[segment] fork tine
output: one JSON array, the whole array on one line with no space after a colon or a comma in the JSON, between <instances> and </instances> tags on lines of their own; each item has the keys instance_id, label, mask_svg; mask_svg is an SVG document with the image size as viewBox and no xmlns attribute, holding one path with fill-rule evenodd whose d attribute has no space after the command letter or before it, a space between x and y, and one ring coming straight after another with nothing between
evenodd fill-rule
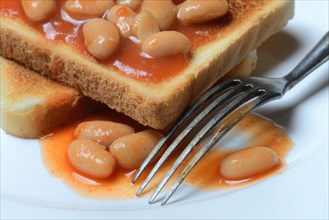
<instances>
[{"instance_id":1,"label":"fork tine","mask_svg":"<svg viewBox=\"0 0 329 220\"><path fill-rule=\"evenodd\" d=\"M214 101L189 124L183 131L173 142L164 153L162 156L153 168L147 177L144 181L139 189L136 194L138 196L145 188L159 169L167 159L172 153L179 145L182 141L184 141L193 129L202 121L206 118L209 113L213 111L213 110L227 101L227 100L232 98L244 91L245 91L250 88L252 88L247 86L249 84L241 84L235 89L225 91L227 92L220 96ZM152 202L151 199L150 202Z\"/></svg>"},{"instance_id":2,"label":"fork tine","mask_svg":"<svg viewBox=\"0 0 329 220\"><path fill-rule=\"evenodd\" d=\"M230 91L228 91L216 99L195 118L182 132L174 141L169 147L161 159L160 166L162 165L167 158L174 150L191 132L195 128L203 121L204 121L210 112L219 111L226 102L236 97L241 93L246 91L251 88L248 83L244 83L235 88ZM161 190L164 186L180 165L181 163L188 155L192 150L201 140L206 134L199 135L199 133L187 146L177 159L160 183L152 195L148 203L152 203ZM151 172L149 176L151 176L144 181L149 181L149 179L153 177L154 173L159 169L159 166L155 166Z\"/></svg>"},{"instance_id":3,"label":"fork tine","mask_svg":"<svg viewBox=\"0 0 329 220\"><path fill-rule=\"evenodd\" d=\"M217 85L212 88L207 92L200 97L197 102L194 103L176 123L165 136L162 137L158 143L151 152L137 171L132 181L134 184L145 169L150 163L158 152L162 149L165 144L173 135L185 122L189 120L193 113L197 111L202 107L205 102L215 96L218 92L223 91L227 89L240 83L240 81L238 80L233 80L229 81L226 81Z\"/></svg>"},{"instance_id":4,"label":"fork tine","mask_svg":"<svg viewBox=\"0 0 329 220\"><path fill-rule=\"evenodd\" d=\"M223 136L251 110L257 105L259 104L260 100L258 95L260 90L256 89L251 93L241 98L240 97L235 100L227 106L226 111L220 111L214 118L214 120L212 120L199 132L203 137L213 131L214 127L219 124L218 123L232 115L235 112L239 112L238 116L233 119L234 120L225 121L211 138L212 139L198 151L187 164L184 169L180 174L177 180L169 190L161 204L163 205L167 203L167 202L182 182L191 171L196 165L199 161ZM168 181L170 177L164 181ZM198 134L195 139L198 139ZM178 163L182 163L179 160Z\"/></svg>"},{"instance_id":5,"label":"fork tine","mask_svg":"<svg viewBox=\"0 0 329 220\"><path fill-rule=\"evenodd\" d=\"M229 88L239 84L242 81L236 79L232 80L226 81L215 86L201 96L182 116L175 124L166 135L162 137L158 143L153 149L151 152L137 171L132 181L134 184L140 176L148 165L149 165L157 153L162 149L165 144L173 135L184 123L190 119L194 112L198 111L203 105L205 102L213 97L219 92L224 91Z\"/></svg>"}]
</instances>

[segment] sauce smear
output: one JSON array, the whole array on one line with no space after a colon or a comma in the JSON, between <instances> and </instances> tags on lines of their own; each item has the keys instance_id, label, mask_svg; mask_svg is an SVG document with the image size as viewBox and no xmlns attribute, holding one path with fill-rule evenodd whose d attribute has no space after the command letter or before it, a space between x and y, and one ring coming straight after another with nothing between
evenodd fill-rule
<instances>
[{"instance_id":1,"label":"sauce smear","mask_svg":"<svg viewBox=\"0 0 329 220\"><path fill-rule=\"evenodd\" d=\"M236 126L235 131L249 137L243 146L238 145L237 148L241 149L247 147L260 146L272 148L277 154L281 162L269 170L249 178L237 181L229 181L222 177L219 172L221 160L227 155L238 149L230 149L224 146L219 146L215 149L211 151L205 156L188 176L184 183L201 190L216 190L237 187L256 182L271 176L280 171L284 168L284 161L292 145L292 142L284 130L266 119L256 115L249 115ZM74 140L73 134L78 123L74 123L60 129L52 134L41 139L42 150L42 154L45 165L51 175L60 179L80 195L91 198L112 199L122 199L135 198L135 194L139 187L142 181L150 171L149 168L140 178L135 185L131 183L136 170L127 170L117 167L115 173L110 177L102 180L89 177L81 173L71 166L67 154L68 145ZM139 125L128 118L112 111L111 112L87 118L86 120L93 120L97 119L108 120L125 123L135 127L136 131L144 130L145 128ZM142 195L147 195L153 191L163 176L169 169L179 153L179 151L163 166ZM192 150L195 153L197 149ZM168 185L174 182L170 182Z\"/></svg>"}]
</instances>

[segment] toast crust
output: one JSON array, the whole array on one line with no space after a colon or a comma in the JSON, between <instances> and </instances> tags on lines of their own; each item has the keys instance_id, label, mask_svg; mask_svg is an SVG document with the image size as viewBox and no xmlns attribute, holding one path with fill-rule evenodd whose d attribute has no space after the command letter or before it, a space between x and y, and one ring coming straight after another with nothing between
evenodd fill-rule
<instances>
[{"instance_id":1,"label":"toast crust","mask_svg":"<svg viewBox=\"0 0 329 220\"><path fill-rule=\"evenodd\" d=\"M2 121L1 126L6 132L19 137L28 138L35 138L43 136L52 132L55 128L91 111L95 108L100 107L100 103L97 103L86 97L81 96L76 90L59 84L49 80L13 61L8 60L0 56L1 72L0 76L1 104L1 115ZM254 50L238 65L224 77L243 76L247 76L256 68L257 54Z\"/></svg>"},{"instance_id":2,"label":"toast crust","mask_svg":"<svg viewBox=\"0 0 329 220\"><path fill-rule=\"evenodd\" d=\"M78 118L96 109L100 104L87 97L82 96L80 93L73 89L59 84L47 79L39 74L24 67L13 61L0 57L1 69L1 128L10 134L25 138L37 138L48 134L56 128L62 125Z\"/></svg>"},{"instance_id":3,"label":"toast crust","mask_svg":"<svg viewBox=\"0 0 329 220\"><path fill-rule=\"evenodd\" d=\"M223 34L222 38L208 43L199 48L195 51L188 67L176 76L163 82L155 83L149 83L130 78L107 68L101 65L97 65L72 48L66 45L50 41L21 21L1 16L0 54L6 57L14 59L62 84L75 88L83 94L106 104L111 108L123 113L143 124L158 129L163 129L175 120L193 100L212 85L221 77L239 63L253 50L272 35L282 29L293 16L294 6L294 1L262 1L259 5L256 0L245 3L240 0L230 1L232 10L238 8L244 21L234 25L228 29L230 33ZM243 11L243 4L252 5L250 11Z\"/></svg>"}]
</instances>

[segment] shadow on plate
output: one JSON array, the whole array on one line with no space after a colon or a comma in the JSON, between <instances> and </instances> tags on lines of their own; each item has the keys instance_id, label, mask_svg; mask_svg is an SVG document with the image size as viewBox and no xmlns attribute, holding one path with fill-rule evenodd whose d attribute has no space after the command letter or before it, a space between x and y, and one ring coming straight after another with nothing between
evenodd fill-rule
<instances>
[{"instance_id":1,"label":"shadow on plate","mask_svg":"<svg viewBox=\"0 0 329 220\"><path fill-rule=\"evenodd\" d=\"M257 50L258 55L257 66L253 74L255 76L263 76L267 73L276 68L279 64L283 62L291 56L297 51L300 46L300 43L296 37L286 32L282 31L274 35L269 39L262 44ZM279 73L282 74L287 74L285 73Z\"/></svg>"},{"instance_id":2,"label":"shadow on plate","mask_svg":"<svg viewBox=\"0 0 329 220\"><path fill-rule=\"evenodd\" d=\"M284 106L280 108L276 108L272 110L262 108L256 111L258 113L266 117L271 119L275 119L275 122L280 125L284 127L288 130L290 130L294 112L297 107L308 99L325 89L329 86L329 82L327 77L326 79L321 81L317 86L310 88L309 87L307 92L299 96L287 105Z\"/></svg>"},{"instance_id":3,"label":"shadow on plate","mask_svg":"<svg viewBox=\"0 0 329 220\"><path fill-rule=\"evenodd\" d=\"M283 62L296 53L300 46L300 43L297 38L290 34L286 32L282 31L272 37L261 45L258 49L258 57L257 66L255 71L253 75L258 76L265 76L269 72L273 72L272 68L274 69ZM271 119L275 119L275 122L279 124L289 130L291 127L294 111L298 105L316 94L327 87L329 84L328 80L322 80L316 87L308 88L308 91L299 96L287 105L283 107L279 108L269 109L265 107L258 110L256 112L262 115ZM283 76L289 72L280 73L275 73ZM293 66L286 71L290 71L294 66Z\"/></svg>"}]
</instances>

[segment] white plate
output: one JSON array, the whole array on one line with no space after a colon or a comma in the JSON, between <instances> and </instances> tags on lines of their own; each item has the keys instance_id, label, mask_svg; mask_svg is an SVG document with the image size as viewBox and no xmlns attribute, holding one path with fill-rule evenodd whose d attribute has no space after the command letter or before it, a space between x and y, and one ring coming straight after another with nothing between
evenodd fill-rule
<instances>
[{"instance_id":1,"label":"white plate","mask_svg":"<svg viewBox=\"0 0 329 220\"><path fill-rule=\"evenodd\" d=\"M63 183L59 180L51 177L42 164L39 145L37 141L28 141L10 136L1 131L1 218L106 218L193 218L197 219L204 218L300 218L328 218L328 98L328 62L308 77L282 99L259 109L258 112L286 128L295 145L287 159L288 169L282 174L248 188L230 194L223 192L204 193L192 191L187 187L180 188L180 195L186 195L185 199L176 201L170 205L160 208L158 204L149 206L146 199L115 201L109 201L86 199L77 195ZM296 16L284 30L267 41L259 50L259 58L256 75L283 75L295 65L303 56L323 35L328 29L328 1L296 1ZM297 169L290 169L298 165Z\"/></svg>"}]
</instances>

